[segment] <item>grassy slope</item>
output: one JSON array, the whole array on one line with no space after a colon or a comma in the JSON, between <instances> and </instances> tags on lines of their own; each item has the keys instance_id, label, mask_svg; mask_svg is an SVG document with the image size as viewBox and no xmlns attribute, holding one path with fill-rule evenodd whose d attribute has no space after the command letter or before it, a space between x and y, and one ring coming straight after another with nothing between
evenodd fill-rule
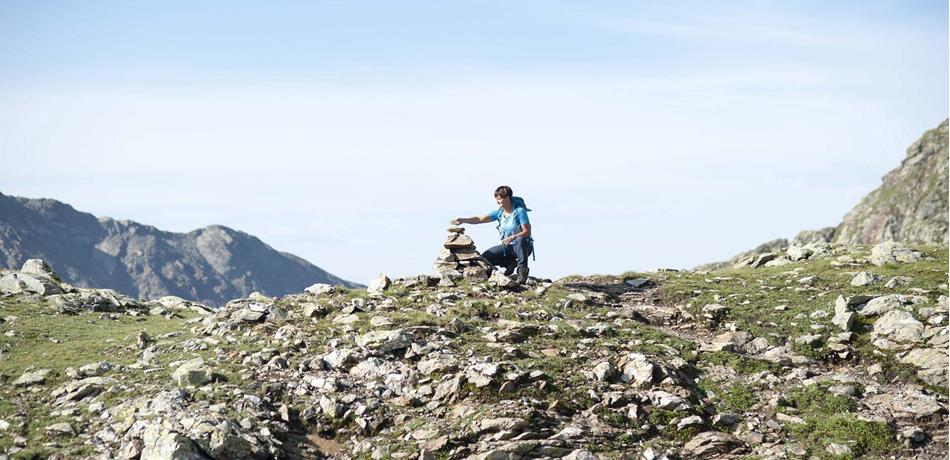
<instances>
[{"instance_id":1,"label":"grassy slope","mask_svg":"<svg viewBox=\"0 0 950 460\"><path fill-rule=\"evenodd\" d=\"M765 371L784 372L772 364L731 353L699 353L694 343L639 322L614 318L612 307L596 302L562 307L571 291L561 281L540 295L530 291L520 296L486 297L473 292L473 287L463 283L464 295L439 316L425 312L432 299L397 286L386 293L397 301L393 306L359 314L359 322L345 326L329 321L341 313L296 324L308 337L308 349L321 351L329 339L355 335L374 328L368 323L372 316L386 316L394 323L386 329L418 325L444 326L454 319L462 320L467 331L448 345L462 357L469 350L476 356L489 356L509 362L523 371L539 370L547 374L544 390L538 384L521 386L511 395L468 388L472 412L463 417L437 417L422 408L393 408L409 416L408 422L389 431L395 450L414 451L418 446L405 435L414 426L441 426L440 431L464 435L476 414L499 414L499 402L523 399L541 408L555 405L561 413L570 414L591 405L587 389L601 384L587 380L580 372L593 364L591 356L615 359L624 349L665 357L682 356L702 372L715 366L726 366L742 377ZM155 338L174 331L180 334L164 339L159 361L165 372L144 373L131 368L108 374L125 382L99 399L108 406L145 388L170 384L167 363L199 354L217 362L217 370L229 376L228 381L253 393L254 383L241 380L240 358L267 346L268 342L238 335L237 343L221 342L217 359L208 352L185 352L174 344L193 337L183 318L137 317L122 316L116 320L101 319L98 314L67 316L50 314L43 304L8 301L0 300L0 317L17 316L16 320L0 324L0 374L8 383L30 367L54 369L46 384L33 391L13 391L11 384L0 386L0 420L24 420L27 426L0 433L0 453L12 443L13 431L25 434L32 448L19 456L51 450L85 453L81 438L57 439L51 446L41 429L52 422L68 421L82 425L74 413L49 416L51 408L41 403L42 396L66 380L65 369L103 360L129 366L140 356L135 337L142 329ZM836 295L875 293L909 293L921 288L934 306L938 295L947 295L947 248L922 248L933 259L897 267L875 267L865 264L835 267L832 258L796 263L780 267L721 271L713 274L674 272L639 274L657 281L664 303L683 305L697 317L705 303L718 303L731 307L725 321L777 344L791 337L813 332L809 321L795 318L821 309L830 312ZM886 453L895 447L887 428L861 421L850 415L850 405L827 400L820 404L796 404L807 425L789 430L793 439L807 446L812 454L821 456L829 440L857 439L857 451L870 455ZM700 380L701 389L720 396L714 400L720 411L745 412L759 404L755 388L742 379L731 381ZM549 325L517 347L524 355L507 357L503 346L488 342L479 328L494 326L500 318ZM600 451L617 453L628 443L651 436L684 436L675 432L644 433L614 412L598 411L601 421L620 430L614 439L603 441ZM913 373L885 355L875 353L867 343L867 328L861 325L856 333L857 354L853 366L882 361L890 371L883 378L914 380ZM910 285L893 290L883 289L883 283L858 289L849 285L853 271L871 271L887 277L898 275L914 277ZM350 290L319 302L338 306L349 299L367 296L364 290ZM609 324L607 334L586 337L578 328ZM822 360L829 355L822 347L800 351ZM658 411L649 417L662 425L670 415ZM615 283L638 274L629 273L601 280ZM791 389L803 393L797 400L814 401L808 389ZM814 274L815 284L806 287L797 280ZM292 300L280 301L289 311L301 307ZM825 406L840 408L840 414L830 418ZM564 321L550 322L547 318L557 315ZM829 316L822 321L833 332ZM10 330L16 331L14 338L1 334Z\"/></svg>"}]
</instances>

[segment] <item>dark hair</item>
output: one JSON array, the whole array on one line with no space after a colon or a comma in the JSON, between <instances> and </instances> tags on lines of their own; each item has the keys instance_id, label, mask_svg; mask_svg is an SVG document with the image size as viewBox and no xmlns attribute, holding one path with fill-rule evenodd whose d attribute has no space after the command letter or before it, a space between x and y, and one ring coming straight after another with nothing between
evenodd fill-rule
<instances>
[{"instance_id":1,"label":"dark hair","mask_svg":"<svg viewBox=\"0 0 950 460\"><path fill-rule=\"evenodd\" d=\"M506 198L510 198L513 196L513 192L511 188L507 186L503 185L496 188L494 195L495 197Z\"/></svg>"}]
</instances>

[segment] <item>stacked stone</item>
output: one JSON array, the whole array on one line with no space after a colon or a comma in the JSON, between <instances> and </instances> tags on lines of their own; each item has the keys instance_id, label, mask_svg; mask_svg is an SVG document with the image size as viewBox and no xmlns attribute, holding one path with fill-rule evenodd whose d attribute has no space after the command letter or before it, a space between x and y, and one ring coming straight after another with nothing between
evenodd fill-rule
<instances>
[{"instance_id":1,"label":"stacked stone","mask_svg":"<svg viewBox=\"0 0 950 460\"><path fill-rule=\"evenodd\" d=\"M469 236L464 234L464 228L458 227L451 227L447 229L449 233L441 251L433 266L441 278L453 280L463 277L472 279L483 280L487 279L491 272L491 266L479 253L476 249L474 242Z\"/></svg>"}]
</instances>

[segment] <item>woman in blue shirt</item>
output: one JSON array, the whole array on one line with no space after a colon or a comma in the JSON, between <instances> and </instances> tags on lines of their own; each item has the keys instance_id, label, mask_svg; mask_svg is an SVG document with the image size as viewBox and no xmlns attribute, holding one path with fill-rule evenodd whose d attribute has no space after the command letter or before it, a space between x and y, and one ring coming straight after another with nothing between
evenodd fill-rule
<instances>
[{"instance_id":1,"label":"woman in blue shirt","mask_svg":"<svg viewBox=\"0 0 950 460\"><path fill-rule=\"evenodd\" d=\"M494 195L499 208L489 214L475 217L457 218L450 221L450 225L459 225L463 223L476 224L498 221L498 229L502 243L483 252L482 256L495 266L502 266L506 268L505 275L509 276L517 271L516 283L524 284L528 276L528 257L533 251L533 241L531 237L531 226L527 213L528 209L524 205L524 201L517 197L513 197L512 189L507 186L500 186L495 190Z\"/></svg>"}]
</instances>

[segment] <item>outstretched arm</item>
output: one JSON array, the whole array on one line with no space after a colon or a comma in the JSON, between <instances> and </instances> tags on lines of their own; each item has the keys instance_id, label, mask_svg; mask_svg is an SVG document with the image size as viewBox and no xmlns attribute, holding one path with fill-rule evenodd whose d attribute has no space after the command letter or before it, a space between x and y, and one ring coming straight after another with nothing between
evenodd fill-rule
<instances>
[{"instance_id":1,"label":"outstretched arm","mask_svg":"<svg viewBox=\"0 0 950 460\"><path fill-rule=\"evenodd\" d=\"M454 219L449 222L452 225L459 225L463 223L472 224L477 224L486 223L491 221L490 215L482 215L484 216L479 216L459 218Z\"/></svg>"}]
</instances>

